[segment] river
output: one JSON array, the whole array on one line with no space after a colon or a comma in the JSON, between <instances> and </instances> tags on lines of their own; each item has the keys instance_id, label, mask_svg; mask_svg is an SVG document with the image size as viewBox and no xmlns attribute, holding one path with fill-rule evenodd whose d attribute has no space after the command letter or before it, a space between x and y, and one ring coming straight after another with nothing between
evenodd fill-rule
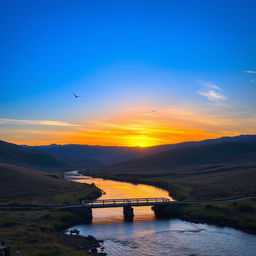
<instances>
[{"instance_id":1,"label":"river","mask_svg":"<svg viewBox=\"0 0 256 256\"><path fill-rule=\"evenodd\" d=\"M232 228L225 228L204 224L196 224L176 219L166 220L156 220L150 207L134 207L134 212L135 216L133 222L124 222L123 217L122 208L93 209L93 222L89 225L77 225L69 229L78 229L82 235L92 235L98 239L104 240L105 251L110 256L158 256L162 255L171 256L252 256L256 255L256 236L248 234ZM165 197L171 199L166 191L152 186L140 184L136 185L130 183L106 180L79 175L75 172L66 173L66 179L84 183L94 183L106 193L100 199L115 198L154 197Z\"/></svg>"}]
</instances>

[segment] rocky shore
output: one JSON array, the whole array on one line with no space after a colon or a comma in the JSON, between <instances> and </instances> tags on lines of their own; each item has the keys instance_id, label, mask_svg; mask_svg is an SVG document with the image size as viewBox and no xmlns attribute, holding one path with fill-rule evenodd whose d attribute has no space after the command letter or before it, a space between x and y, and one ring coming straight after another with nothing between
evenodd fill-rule
<instances>
[{"instance_id":1,"label":"rocky shore","mask_svg":"<svg viewBox=\"0 0 256 256\"><path fill-rule=\"evenodd\" d=\"M102 240L98 240L92 236L90 234L89 236L73 235L68 234L58 233L57 238L57 240L59 243L69 247L70 248L83 252L84 252L85 255L92 256L105 256L108 254L104 252L104 245Z\"/></svg>"}]
</instances>

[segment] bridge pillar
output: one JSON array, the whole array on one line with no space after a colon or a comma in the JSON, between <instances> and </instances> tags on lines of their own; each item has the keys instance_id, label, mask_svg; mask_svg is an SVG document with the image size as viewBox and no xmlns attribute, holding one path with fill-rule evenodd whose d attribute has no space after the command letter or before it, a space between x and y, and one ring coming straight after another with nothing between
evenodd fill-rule
<instances>
[{"instance_id":1,"label":"bridge pillar","mask_svg":"<svg viewBox=\"0 0 256 256\"><path fill-rule=\"evenodd\" d=\"M151 208L154 212L157 219L162 219L167 217L167 210L168 206L166 205L156 205Z\"/></svg>"},{"instance_id":2,"label":"bridge pillar","mask_svg":"<svg viewBox=\"0 0 256 256\"><path fill-rule=\"evenodd\" d=\"M124 206L123 208L123 212L125 220L129 221L133 220L134 214L133 208L130 206Z\"/></svg>"},{"instance_id":3,"label":"bridge pillar","mask_svg":"<svg viewBox=\"0 0 256 256\"><path fill-rule=\"evenodd\" d=\"M73 207L75 208L70 208L71 211L77 214L78 214L79 218L81 217L86 223L91 224L92 222L93 217L92 212L92 208L82 207Z\"/></svg>"},{"instance_id":4,"label":"bridge pillar","mask_svg":"<svg viewBox=\"0 0 256 256\"><path fill-rule=\"evenodd\" d=\"M92 212L92 208L87 208L85 209L86 219L87 219L89 223L91 223L93 218Z\"/></svg>"}]
</instances>

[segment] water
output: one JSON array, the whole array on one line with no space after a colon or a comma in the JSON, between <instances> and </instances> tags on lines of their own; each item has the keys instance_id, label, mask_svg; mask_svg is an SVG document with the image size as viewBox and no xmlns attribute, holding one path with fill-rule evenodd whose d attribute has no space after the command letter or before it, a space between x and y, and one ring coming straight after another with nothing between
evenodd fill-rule
<instances>
[{"instance_id":1,"label":"water","mask_svg":"<svg viewBox=\"0 0 256 256\"><path fill-rule=\"evenodd\" d=\"M90 225L79 225L71 228L76 228L80 231L82 235L92 235L99 239L104 240L105 251L111 256L129 255L136 256L158 256L160 255L173 256L256 256L256 236L252 235L230 228L222 228L210 225L202 224L195 224L179 220L155 220L153 213L149 207L135 207L135 217L133 223L123 222L122 208L93 209L93 223ZM94 183L107 193L102 196L102 199L107 198L157 197L167 197L171 199L166 191L147 185L135 185L128 183L83 176L79 176L74 172L69 172L65 178L83 183Z\"/></svg>"}]
</instances>

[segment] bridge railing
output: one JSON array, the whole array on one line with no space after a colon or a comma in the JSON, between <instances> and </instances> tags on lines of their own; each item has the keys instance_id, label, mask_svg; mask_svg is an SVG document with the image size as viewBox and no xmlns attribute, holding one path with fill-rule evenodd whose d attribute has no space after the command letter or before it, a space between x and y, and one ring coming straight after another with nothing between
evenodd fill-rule
<instances>
[{"instance_id":1,"label":"bridge railing","mask_svg":"<svg viewBox=\"0 0 256 256\"><path fill-rule=\"evenodd\" d=\"M93 206L100 205L105 206L103 205L108 205L128 204L126 205L133 204L144 204L161 203L165 203L170 202L170 200L166 198L162 197L158 198L134 198L116 199L112 199L94 200L82 200L82 204L87 206L89 205Z\"/></svg>"}]
</instances>

